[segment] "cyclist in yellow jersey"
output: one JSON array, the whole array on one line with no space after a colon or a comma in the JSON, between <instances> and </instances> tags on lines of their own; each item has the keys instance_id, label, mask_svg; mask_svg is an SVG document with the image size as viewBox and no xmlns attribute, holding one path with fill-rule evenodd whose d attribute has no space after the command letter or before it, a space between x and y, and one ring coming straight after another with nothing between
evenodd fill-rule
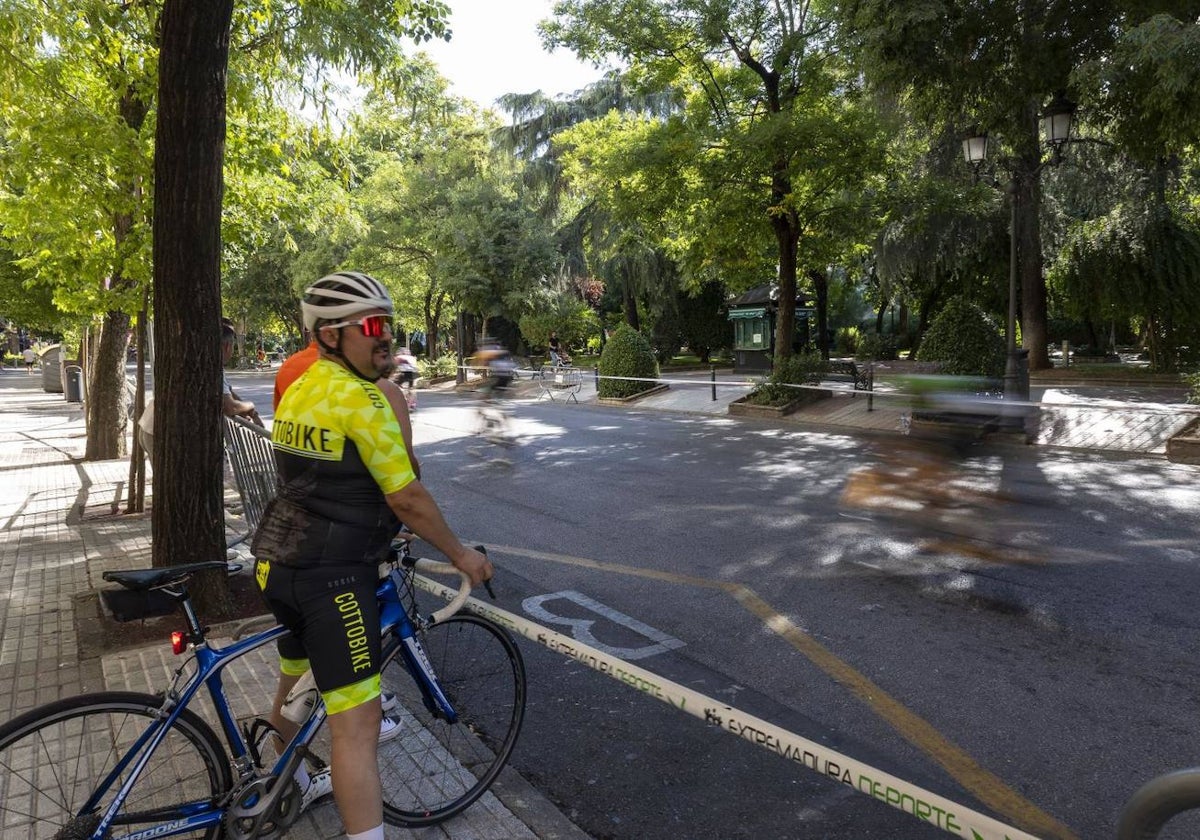
<instances>
[{"instance_id":1,"label":"cyclist in yellow jersey","mask_svg":"<svg viewBox=\"0 0 1200 840\"><path fill-rule=\"evenodd\" d=\"M415 477L393 402L404 398L396 388L383 392L375 382L391 367L391 300L386 290L374 279L355 271L325 276L306 290L302 305L305 323L317 340L319 357L285 392L274 418L272 434L279 477L277 493L265 512L253 542L257 579L271 610L293 633L280 642L281 674L270 720L286 740L297 728L279 712L290 689L309 666L326 704L332 738L332 787L347 835L354 840L383 840L380 782L375 758L380 729L380 624L375 596L376 568L401 522L444 554L476 584L491 578L492 567L485 556L463 546L447 525L433 499Z\"/></svg>"}]
</instances>

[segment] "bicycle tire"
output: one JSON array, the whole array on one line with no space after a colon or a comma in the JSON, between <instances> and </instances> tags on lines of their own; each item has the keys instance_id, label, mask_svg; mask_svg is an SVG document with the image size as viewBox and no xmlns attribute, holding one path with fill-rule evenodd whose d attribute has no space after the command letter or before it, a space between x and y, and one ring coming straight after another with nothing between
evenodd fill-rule
<instances>
[{"instance_id":1,"label":"bicycle tire","mask_svg":"<svg viewBox=\"0 0 1200 840\"><path fill-rule=\"evenodd\" d=\"M378 745L385 821L396 826L415 827L438 824L462 812L487 790L508 761L520 732L525 709L526 677L522 655L508 632L488 619L461 612L432 627L421 640L441 686L459 717L452 725L428 712L416 680L408 672L397 643L391 643L382 670L383 689L396 694L400 706L394 714L403 728L399 736Z\"/></svg>"},{"instance_id":2,"label":"bicycle tire","mask_svg":"<svg viewBox=\"0 0 1200 840\"><path fill-rule=\"evenodd\" d=\"M80 810L132 741L136 740L159 714L163 698L134 692L104 692L63 699L35 708L0 727L0 821L6 837L50 838L59 837L87 839L95 828L97 810L102 812L111 800L111 793L102 794L96 810L82 815ZM233 784L225 749L209 725L192 711L185 708L154 751L114 825L149 827L172 820L172 810L183 804L218 800ZM208 840L217 837L222 824L185 835ZM108 789L114 792L128 776L123 771Z\"/></svg>"},{"instance_id":3,"label":"bicycle tire","mask_svg":"<svg viewBox=\"0 0 1200 840\"><path fill-rule=\"evenodd\" d=\"M1200 768L1191 768L1170 773L1157 777L1146 783L1133 794L1121 812L1117 832L1117 840L1156 840L1168 822L1183 813L1200 808Z\"/></svg>"}]
</instances>

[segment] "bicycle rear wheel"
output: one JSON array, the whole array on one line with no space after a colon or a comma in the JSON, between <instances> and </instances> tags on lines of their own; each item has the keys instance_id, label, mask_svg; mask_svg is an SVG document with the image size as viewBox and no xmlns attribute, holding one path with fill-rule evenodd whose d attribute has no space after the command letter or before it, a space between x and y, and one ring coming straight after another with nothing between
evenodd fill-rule
<instances>
[{"instance_id":1,"label":"bicycle rear wheel","mask_svg":"<svg viewBox=\"0 0 1200 840\"><path fill-rule=\"evenodd\" d=\"M523 722L526 691L524 662L515 643L505 630L485 618L461 613L431 628L421 639L440 684L459 717L453 725L429 712L415 679L409 673L397 645L392 646L382 671L383 689L396 695L400 706L393 713L403 728L401 735L378 745L385 820L393 825L418 826L437 824L463 811L487 790L508 760Z\"/></svg>"},{"instance_id":2,"label":"bicycle rear wheel","mask_svg":"<svg viewBox=\"0 0 1200 840\"><path fill-rule=\"evenodd\" d=\"M87 838L129 773L126 767L101 791L98 787L156 718L163 700L157 696L127 692L105 692L64 699L36 708L0 727L0 822L4 837L41 838L68 837ZM214 803L233 783L223 746L207 723L186 708L154 751L111 829L114 834L160 825L182 817L184 807ZM220 825L214 826L182 836L194 838L216 838ZM99 799L85 814L83 808L94 793Z\"/></svg>"}]
</instances>

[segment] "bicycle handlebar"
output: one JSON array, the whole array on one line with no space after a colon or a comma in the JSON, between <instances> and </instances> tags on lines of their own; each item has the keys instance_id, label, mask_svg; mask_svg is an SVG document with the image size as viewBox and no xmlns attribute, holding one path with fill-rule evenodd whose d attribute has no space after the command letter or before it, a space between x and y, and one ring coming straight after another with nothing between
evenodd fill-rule
<instances>
[{"instance_id":1,"label":"bicycle handlebar","mask_svg":"<svg viewBox=\"0 0 1200 840\"><path fill-rule=\"evenodd\" d=\"M1117 840L1151 840L1158 837L1164 826L1175 816L1185 811L1200 808L1200 768L1191 768L1166 774L1155 778L1146 783L1131 796L1120 814L1117 830Z\"/></svg>"},{"instance_id":2,"label":"bicycle handlebar","mask_svg":"<svg viewBox=\"0 0 1200 840\"><path fill-rule=\"evenodd\" d=\"M468 575L449 563L422 558L416 558L415 563L415 570L448 576L457 575L461 578L457 594L447 605L433 612L429 617L429 624L433 625L441 622L459 611L469 597L472 587L471 581Z\"/></svg>"}]
</instances>

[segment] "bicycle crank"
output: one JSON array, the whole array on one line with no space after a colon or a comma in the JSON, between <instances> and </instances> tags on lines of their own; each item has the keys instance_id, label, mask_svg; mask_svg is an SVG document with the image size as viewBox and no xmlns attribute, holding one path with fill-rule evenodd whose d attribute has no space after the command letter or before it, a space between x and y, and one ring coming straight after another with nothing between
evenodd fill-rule
<instances>
[{"instance_id":1,"label":"bicycle crank","mask_svg":"<svg viewBox=\"0 0 1200 840\"><path fill-rule=\"evenodd\" d=\"M225 836L231 840L278 840L299 817L302 798L298 784L294 777L287 780L285 787L276 797L275 784L278 780L272 775L251 780L238 791L228 806L224 819Z\"/></svg>"}]
</instances>

